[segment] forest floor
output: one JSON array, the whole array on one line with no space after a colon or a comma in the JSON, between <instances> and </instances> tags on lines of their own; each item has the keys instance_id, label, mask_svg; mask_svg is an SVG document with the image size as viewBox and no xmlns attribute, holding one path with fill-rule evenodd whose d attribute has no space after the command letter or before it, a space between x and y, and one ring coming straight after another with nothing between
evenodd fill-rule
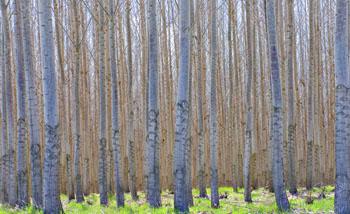
<instances>
[{"instance_id":1,"label":"forest floor","mask_svg":"<svg viewBox=\"0 0 350 214\"><path fill-rule=\"evenodd\" d=\"M216 209L211 208L209 199L198 198L199 193L197 189L193 190L194 202L194 206L190 208L190 213L201 214L221 213L225 214L234 213L280 213L277 208L275 201L274 194L263 188L253 190L252 195L253 203L248 204L244 202L243 189L239 189L237 193L233 192L231 187L220 187L219 192L221 197L220 202L220 208ZM62 194L61 199L65 213L75 213L96 214L103 213L107 214L111 213L123 213L127 214L132 213L140 213L161 214L174 213L173 204L173 194L164 190L162 193L162 207L157 209L153 209L148 206L145 200L145 195L143 192L139 192L140 199L136 202L132 201L130 194L125 195L125 202L126 206L123 208L117 208L114 195L110 195L108 207L101 207L99 204L99 198L98 194L92 194L85 197L85 203L79 204L73 201L69 202L66 196ZM291 204L291 213L333 213L334 203L334 187L330 186L319 188L314 188L312 191L308 192L304 189L298 189L299 193L298 196L293 196L288 193L288 197ZM32 214L41 212L35 210L31 207L22 210L0 206L0 214L15 213L27 213ZM208 193L210 196L210 191L208 188Z\"/></svg>"}]
</instances>

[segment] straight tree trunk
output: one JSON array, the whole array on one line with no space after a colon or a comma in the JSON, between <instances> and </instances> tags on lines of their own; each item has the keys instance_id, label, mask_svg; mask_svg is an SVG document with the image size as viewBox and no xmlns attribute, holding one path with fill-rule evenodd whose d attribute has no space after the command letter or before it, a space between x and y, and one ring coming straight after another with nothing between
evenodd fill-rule
<instances>
[{"instance_id":1,"label":"straight tree trunk","mask_svg":"<svg viewBox=\"0 0 350 214\"><path fill-rule=\"evenodd\" d=\"M277 46L276 37L276 30L275 7L275 0L267 0L267 21L269 49L270 56L271 80L272 108L271 128L272 162L272 172L273 184L275 195L277 205L280 210L285 211L289 210L290 208L289 202L284 188L283 171L283 135L282 112L282 104L281 83L279 69L279 63Z\"/></svg>"},{"instance_id":2,"label":"straight tree trunk","mask_svg":"<svg viewBox=\"0 0 350 214\"><path fill-rule=\"evenodd\" d=\"M2 48L1 51L1 71L2 97L1 115L2 121L2 132L1 137L2 135L1 152L1 184L0 182L1 188L0 187L1 194L1 203L7 203L8 201L8 186L7 188L8 180L7 178L8 174L7 158L8 144L8 137L7 122L6 89L6 60L4 34L3 26L1 22L1 44L0 44Z\"/></svg>"},{"instance_id":3,"label":"straight tree trunk","mask_svg":"<svg viewBox=\"0 0 350 214\"><path fill-rule=\"evenodd\" d=\"M107 146L106 141L106 106L105 83L105 34L104 27L105 23L104 12L105 14L104 8L104 4L102 0L99 5L99 20L98 29L99 65L99 87L100 95L99 93L100 98L99 102L100 106L100 124L99 147L99 163L98 178L100 198L100 205L108 205L108 201L107 178L107 167L106 154L107 156L106 149Z\"/></svg>"},{"instance_id":4,"label":"straight tree trunk","mask_svg":"<svg viewBox=\"0 0 350 214\"><path fill-rule=\"evenodd\" d=\"M80 129L80 94L79 90L80 76L81 69L80 68L81 61L80 54L81 56L80 45L81 41L80 34L80 21L78 8L77 1L73 1L74 20L75 44L74 43L75 51L74 76L73 93L73 129L74 151L74 169L75 187L75 191L76 199L77 203L82 203L84 200L82 185L80 157L80 146L81 142Z\"/></svg>"},{"instance_id":5,"label":"straight tree trunk","mask_svg":"<svg viewBox=\"0 0 350 214\"><path fill-rule=\"evenodd\" d=\"M288 47L287 60L288 82L287 80L288 86L288 174L289 190L291 194L297 194L295 167L296 160L295 159L295 142L296 124L294 118L294 102L295 104L294 95L294 85L293 74L294 64L293 60L294 40L294 29L293 8L293 4L294 0L287 0L288 20Z\"/></svg>"},{"instance_id":6,"label":"straight tree trunk","mask_svg":"<svg viewBox=\"0 0 350 214\"><path fill-rule=\"evenodd\" d=\"M148 25L149 29L148 42L149 46L148 63L148 91L148 124L147 143L146 150L147 172L147 184L146 188L147 194L147 200L151 207L161 207L160 186L159 154L159 132L158 128L159 124L158 120L159 116L158 101L158 40L157 21L156 4L156 0L150 0L148 3Z\"/></svg>"},{"instance_id":7,"label":"straight tree trunk","mask_svg":"<svg viewBox=\"0 0 350 214\"><path fill-rule=\"evenodd\" d=\"M197 82L198 90L197 94L198 100L197 106L198 110L198 141L199 139L198 146L198 176L197 181L198 179L199 197L202 198L206 198L207 196L205 181L205 148L203 120L203 107L202 95L203 91L202 80L203 67L202 56L202 36L201 19L198 19L196 23L197 23L197 52L198 50L197 58L198 66L197 64L198 73ZM198 18L202 14L199 12L201 7L200 2L202 1L196 1L196 7L197 12L196 14Z\"/></svg>"},{"instance_id":8,"label":"straight tree trunk","mask_svg":"<svg viewBox=\"0 0 350 214\"><path fill-rule=\"evenodd\" d=\"M42 208L43 204L42 193L42 183L41 160L41 152L39 122L39 118L38 114L39 110L38 105L38 97L36 92L35 83L35 77L33 63L33 55L31 34L30 13L30 1L22 0L23 16L22 14L23 22L23 36L24 59L25 64L26 86L26 93L28 101L28 116L30 143L30 169L31 181L32 203L35 208Z\"/></svg>"},{"instance_id":9,"label":"straight tree trunk","mask_svg":"<svg viewBox=\"0 0 350 214\"><path fill-rule=\"evenodd\" d=\"M11 55L10 45L11 43L10 38L9 21L8 17L7 10L8 5L5 0L1 0L1 7L2 21L4 36L3 41L5 45L4 50L6 79L6 99L7 129L8 133L7 134L8 144L6 160L7 164L8 178L7 189L8 187L8 201L11 206L15 205L17 201L17 193L16 178L15 165L15 161L14 154L15 156L14 143L14 132L13 134L14 127L13 112L13 108L12 83Z\"/></svg>"},{"instance_id":10,"label":"straight tree trunk","mask_svg":"<svg viewBox=\"0 0 350 214\"><path fill-rule=\"evenodd\" d=\"M210 64L211 83L210 90L210 159L211 167L210 165L211 181L211 207L216 208L220 207L219 206L218 181L217 150L217 146L218 142L217 137L217 110L216 101L217 103L216 96L216 71L217 49L217 29L216 18L217 14L216 10L216 0L212 0L211 3L212 20L211 21L211 30L210 28L211 33Z\"/></svg>"},{"instance_id":11,"label":"straight tree trunk","mask_svg":"<svg viewBox=\"0 0 350 214\"><path fill-rule=\"evenodd\" d=\"M128 168L129 182L129 189L131 193L132 199L136 201L138 198L136 187L136 170L135 151L134 128L134 124L133 95L133 81L132 52L131 23L130 19L131 5L131 0L126 0L126 23L127 43L128 75L128 126L127 131L128 137L127 135L128 140L127 145Z\"/></svg>"},{"instance_id":12,"label":"straight tree trunk","mask_svg":"<svg viewBox=\"0 0 350 214\"><path fill-rule=\"evenodd\" d=\"M253 134L252 130L253 126L252 103L251 93L252 87L252 74L253 70L252 59L252 53L251 22L250 11L252 2L248 0L246 2L246 12L247 34L247 49L248 57L247 61L248 61L247 65L248 73L246 89L246 128L245 133L244 156L243 166L244 186L244 200L247 202L252 202L251 194L250 167L252 144L252 134Z\"/></svg>"},{"instance_id":13,"label":"straight tree trunk","mask_svg":"<svg viewBox=\"0 0 350 214\"><path fill-rule=\"evenodd\" d=\"M13 20L14 24L15 43L15 62L16 66L17 88L16 93L17 91L17 168L18 188L17 186L18 196L17 203L21 208L26 206L29 203L27 182L27 166L26 162L27 158L26 119L26 87L25 80L23 48L23 38L21 4L21 0L14 0L13 3L13 7L15 11Z\"/></svg>"},{"instance_id":14,"label":"straight tree trunk","mask_svg":"<svg viewBox=\"0 0 350 214\"><path fill-rule=\"evenodd\" d=\"M112 140L114 163L114 177L116 197L117 207L124 207L124 191L122 187L122 180L121 171L122 167L121 162L121 157L119 133L119 122L118 105L119 107L118 100L118 92L117 69L116 58L115 35L115 21L114 17L115 13L115 0L109 0L109 10L110 14L109 29L110 65L112 81L111 87L112 85Z\"/></svg>"},{"instance_id":15,"label":"straight tree trunk","mask_svg":"<svg viewBox=\"0 0 350 214\"><path fill-rule=\"evenodd\" d=\"M180 11L179 18L180 27L179 40L180 46L179 63L178 91L176 105L176 120L175 137L174 160L174 168L173 166L174 174L174 205L176 211L183 212L189 212L187 196L188 190L186 183L187 172L186 163L187 158L186 155L188 131L189 108L188 85L190 62L190 2L187 0L181 0L179 10Z\"/></svg>"},{"instance_id":16,"label":"straight tree trunk","mask_svg":"<svg viewBox=\"0 0 350 214\"><path fill-rule=\"evenodd\" d=\"M45 151L43 177L43 205L44 213L59 213L62 211L62 207L60 199L59 177L60 143L58 133L59 126L58 117L56 86L55 59L52 21L53 17L51 11L53 2L45 0L39 0L40 27L41 45L41 51L43 75L44 106L45 138Z\"/></svg>"},{"instance_id":17,"label":"straight tree trunk","mask_svg":"<svg viewBox=\"0 0 350 214\"><path fill-rule=\"evenodd\" d=\"M309 50L309 71L308 86L307 115L307 149L306 172L306 187L309 191L312 187L313 171L313 153L314 125L313 121L314 113L314 95L313 91L314 87L313 88L314 76L314 49L314 25L313 18L314 0L309 0L309 29L310 27L309 34L309 43L310 41Z\"/></svg>"},{"instance_id":18,"label":"straight tree trunk","mask_svg":"<svg viewBox=\"0 0 350 214\"><path fill-rule=\"evenodd\" d=\"M335 109L336 113L335 136L335 159L336 163L335 200L334 207L335 205L335 213L350 213L350 168L349 135L350 131L349 127L350 107L349 62L348 55L348 44L348 28L349 22L347 12L347 5L349 2L345 0L337 0L336 5L335 53L335 65L336 87L336 102Z\"/></svg>"}]
</instances>

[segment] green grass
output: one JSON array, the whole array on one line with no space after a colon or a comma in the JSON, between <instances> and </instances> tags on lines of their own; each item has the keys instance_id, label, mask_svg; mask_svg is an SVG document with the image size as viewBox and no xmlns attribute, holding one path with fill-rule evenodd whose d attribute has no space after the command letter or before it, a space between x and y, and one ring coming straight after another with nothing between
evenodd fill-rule
<instances>
[{"instance_id":1,"label":"green grass","mask_svg":"<svg viewBox=\"0 0 350 214\"><path fill-rule=\"evenodd\" d=\"M218 193L222 195L227 193L228 197L220 200L220 208L216 209L211 208L209 199L203 199L195 197L200 193L195 189L193 190L194 200L194 206L190 208L190 213L210 214L233 213L280 213L275 202L274 194L265 189L261 188L257 189L252 192L253 203L248 204L243 201L243 189L239 189L237 193L233 192L231 187L221 187ZM145 195L143 192L139 192L140 199L136 202L132 201L130 194L125 194L125 202L126 206L123 208L117 208L114 195L109 195L109 206L107 207L100 206L98 194L92 194L85 197L85 203L79 204L73 201L69 202L65 195L61 196L62 203L65 213L100 214L119 213L123 214L144 213L160 214L175 213L173 207L173 195L167 191L162 191L162 207L157 209L150 208L145 201ZM299 189L299 196L293 196L288 193L288 197L292 208L290 213L333 213L334 195L332 186L328 186L321 188L314 188L312 191L308 192L304 189ZM43 213L30 207L21 210L14 208L10 208L6 206L0 206L0 214L17 213L30 214ZM310 196L314 199L312 204L306 204L306 198ZM325 194L326 198L318 200L317 198L323 190ZM210 195L210 189L208 189L208 195Z\"/></svg>"}]
</instances>

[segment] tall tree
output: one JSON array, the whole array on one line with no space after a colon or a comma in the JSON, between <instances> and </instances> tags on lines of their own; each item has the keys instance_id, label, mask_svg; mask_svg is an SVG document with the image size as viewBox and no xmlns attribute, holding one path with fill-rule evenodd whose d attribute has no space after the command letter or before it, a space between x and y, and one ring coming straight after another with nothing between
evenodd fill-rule
<instances>
[{"instance_id":1,"label":"tall tree","mask_svg":"<svg viewBox=\"0 0 350 214\"><path fill-rule=\"evenodd\" d=\"M275 6L275 0L268 0L266 8L267 12L267 21L268 39L269 55L269 60L271 71L271 83L272 105L271 131L272 159L272 171L273 185L275 193L276 202L279 209L285 211L290 209L290 207L286 193L284 188L283 171L283 136L282 113L282 101L281 84L279 68L279 63L277 46L276 37L276 29Z\"/></svg>"},{"instance_id":2,"label":"tall tree","mask_svg":"<svg viewBox=\"0 0 350 214\"><path fill-rule=\"evenodd\" d=\"M32 47L30 15L31 10L30 5L30 1L22 0L23 16L22 14L23 22L23 37L24 59L25 66L26 84L26 94L28 101L28 121L29 125L30 147L30 162L32 202L34 207L41 208L43 204L42 200L42 183L41 160L41 151L39 127L39 118L38 114L39 110L38 105L38 98L35 86L35 76L33 64L33 52Z\"/></svg>"},{"instance_id":3,"label":"tall tree","mask_svg":"<svg viewBox=\"0 0 350 214\"><path fill-rule=\"evenodd\" d=\"M174 182L175 186L174 190L174 205L175 209L181 212L189 212L187 197L186 175L187 171L186 169L187 151L186 153L187 146L189 109L188 84L190 64L190 2L187 0L181 0L179 9L180 13L179 18L180 28L179 37L180 46L179 61L179 66L178 89L176 105L176 123L174 157Z\"/></svg>"},{"instance_id":4,"label":"tall tree","mask_svg":"<svg viewBox=\"0 0 350 214\"><path fill-rule=\"evenodd\" d=\"M17 87L17 142L17 171L18 185L17 189L18 193L18 197L17 202L20 207L24 207L29 203L27 183L27 166L26 159L27 155L26 122L26 94L24 65L23 46L23 40L21 0L14 0L13 3L14 10L15 10L13 22L14 22L14 32L15 36L14 40L15 48L15 63L16 67Z\"/></svg>"},{"instance_id":5,"label":"tall tree","mask_svg":"<svg viewBox=\"0 0 350 214\"><path fill-rule=\"evenodd\" d=\"M349 22L347 12L347 5L349 2L345 0L337 0L336 5L336 18L335 41L335 65L336 87L336 99L335 112L336 110L335 147L336 174L335 189L335 213L350 213L350 185L349 187L350 179L350 165L349 138L350 128L349 124L350 110L350 90L348 48L348 27Z\"/></svg>"},{"instance_id":6,"label":"tall tree","mask_svg":"<svg viewBox=\"0 0 350 214\"><path fill-rule=\"evenodd\" d=\"M57 99L56 88L55 53L53 41L53 30L52 21L53 17L51 12L52 6L52 1L43 0L39 0L40 28L41 50L41 57L43 73L44 109L45 135L45 150L43 176L43 205L44 213L59 213L62 211L62 207L60 199L59 178L59 165L60 145L58 133L59 125L58 118Z\"/></svg>"},{"instance_id":7,"label":"tall tree","mask_svg":"<svg viewBox=\"0 0 350 214\"><path fill-rule=\"evenodd\" d=\"M314 0L309 0L309 57L309 68L308 73L309 71L308 86L308 93L307 114L308 118L307 119L307 155L306 166L307 164L306 171L306 187L309 191L312 187L313 167L313 155L314 123L313 121L314 117L314 85L313 87L314 79L314 42Z\"/></svg>"},{"instance_id":8,"label":"tall tree","mask_svg":"<svg viewBox=\"0 0 350 214\"><path fill-rule=\"evenodd\" d=\"M198 68L197 85L198 89L197 94L197 108L198 128L198 141L199 139L198 146L198 179L199 197L203 198L207 197L205 182L205 146L203 118L203 100L202 95L203 91L202 80L203 67L202 56L203 53L202 48L203 45L202 40L202 34L201 19L198 19L196 23L197 29L197 35L196 33L197 41L197 70ZM201 4L200 6L201 1L196 1L196 17L200 17L201 13L200 12Z\"/></svg>"},{"instance_id":9,"label":"tall tree","mask_svg":"<svg viewBox=\"0 0 350 214\"><path fill-rule=\"evenodd\" d=\"M7 132L8 145L6 153L7 153L6 158L8 174L8 182L7 186L8 190L8 201L10 205L14 206L17 201L17 191L16 180L15 165L15 161L14 154L15 156L14 139L14 132L13 106L12 81L11 56L11 49L10 45L11 43L10 38L10 34L8 14L7 10L8 6L7 1L3 0L1 2L1 8L3 31L4 36L3 40L4 44L4 58L6 77L6 95L5 99L6 99L7 128L8 134Z\"/></svg>"},{"instance_id":10,"label":"tall tree","mask_svg":"<svg viewBox=\"0 0 350 214\"><path fill-rule=\"evenodd\" d=\"M294 82L293 78L294 68L293 56L294 48L294 31L293 4L294 0L287 0L288 22L288 43L287 52L288 50L287 57L287 64L288 82L287 80L288 88L288 174L289 190L291 194L297 194L295 164L296 163L295 158L295 140L296 124L294 118L294 107L295 103L294 96Z\"/></svg>"},{"instance_id":11,"label":"tall tree","mask_svg":"<svg viewBox=\"0 0 350 214\"><path fill-rule=\"evenodd\" d=\"M107 205L108 203L107 177L106 146L107 146L106 141L106 110L105 75L105 30L104 32L105 19L104 15L105 11L104 4L104 0L99 3L99 16L98 31L98 35L99 71L99 87L100 95L99 93L100 101L99 99L100 109L100 119L99 152L99 171L98 176L100 199L100 205Z\"/></svg>"},{"instance_id":12,"label":"tall tree","mask_svg":"<svg viewBox=\"0 0 350 214\"><path fill-rule=\"evenodd\" d=\"M115 34L115 21L114 17L115 13L115 0L109 0L109 13L110 17L109 22L109 34L110 62L110 66L112 81L111 88L112 86L112 139L114 162L114 177L116 197L117 206L120 207L124 206L124 192L122 188L121 163L121 159L120 142L119 138L120 134L119 128L118 99L117 68L116 59Z\"/></svg>"},{"instance_id":13,"label":"tall tree","mask_svg":"<svg viewBox=\"0 0 350 214\"><path fill-rule=\"evenodd\" d=\"M1 87L2 92L1 97L2 95L1 115L2 123L2 127L1 132L2 130L1 138L2 142L1 143L1 181L0 185L1 197L0 199L2 204L8 202L7 185L7 178L8 174L7 165L7 140L8 142L7 133L8 133L7 126L7 118L6 97L6 74L5 51L4 35L3 26L1 22L1 34L0 36L1 44L0 44L2 49L0 54L1 58L1 78L2 89Z\"/></svg>"},{"instance_id":14,"label":"tall tree","mask_svg":"<svg viewBox=\"0 0 350 214\"><path fill-rule=\"evenodd\" d=\"M217 16L216 0L211 0L211 13L212 11L211 28L210 59L210 72L211 76L210 93L210 149L210 158L211 166L210 164L211 182L211 206L215 208L219 207L218 181L217 150L217 112L216 101L217 103L216 96L216 71L217 49L217 31L216 16Z\"/></svg>"},{"instance_id":15,"label":"tall tree","mask_svg":"<svg viewBox=\"0 0 350 214\"><path fill-rule=\"evenodd\" d=\"M250 177L250 164L252 145L252 131L253 127L252 100L251 96L252 84L253 63L252 60L252 38L251 33L252 35L251 19L250 14L252 1L246 0L246 8L247 42L247 65L248 73L246 87L246 122L245 133L244 156L243 166L244 186L244 198L246 202L252 202L251 194Z\"/></svg>"},{"instance_id":16,"label":"tall tree","mask_svg":"<svg viewBox=\"0 0 350 214\"><path fill-rule=\"evenodd\" d=\"M133 69L132 52L131 19L131 7L132 1L128 0L126 2L126 21L127 51L128 83L128 126L127 130L128 134L127 138L128 138L127 146L128 156L127 154L128 160L129 187L133 201L138 199L136 187L136 170L135 151L134 128L134 124L133 95Z\"/></svg>"},{"instance_id":17,"label":"tall tree","mask_svg":"<svg viewBox=\"0 0 350 214\"><path fill-rule=\"evenodd\" d=\"M80 153L80 146L81 142L80 129L80 95L79 90L80 76L81 68L80 70L81 58L80 59L81 51L80 24L81 26L80 19L79 14L80 14L77 1L73 1L74 21L74 29L75 41L74 45L75 49L74 77L73 94L74 103L73 107L73 121L74 155L74 167L75 187L76 202L80 203L84 201L82 186L81 169L80 158L81 160Z\"/></svg>"},{"instance_id":18,"label":"tall tree","mask_svg":"<svg viewBox=\"0 0 350 214\"><path fill-rule=\"evenodd\" d=\"M157 23L156 0L150 0L148 3L148 25L149 29L148 42L149 46L148 51L149 51L148 58L148 91L148 125L147 144L146 148L147 174L147 200L149 204L153 207L157 207L161 206L160 189L159 157L159 135L158 124L159 126L158 118L159 114L158 103L158 38Z\"/></svg>"}]
</instances>

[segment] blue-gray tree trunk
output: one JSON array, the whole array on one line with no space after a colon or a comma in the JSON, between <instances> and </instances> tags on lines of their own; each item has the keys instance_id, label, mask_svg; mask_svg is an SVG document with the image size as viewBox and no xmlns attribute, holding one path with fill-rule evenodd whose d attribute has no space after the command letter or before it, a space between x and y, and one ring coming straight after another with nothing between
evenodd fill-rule
<instances>
[{"instance_id":1,"label":"blue-gray tree trunk","mask_svg":"<svg viewBox=\"0 0 350 214\"><path fill-rule=\"evenodd\" d=\"M120 145L119 134L119 126L118 103L118 98L117 69L116 58L115 35L115 21L114 17L115 13L115 0L109 0L109 11L110 15L109 28L109 36L110 60L112 83L112 140L114 163L114 177L116 197L117 207L124 207L124 192L122 188L122 183L121 168L122 170L121 161Z\"/></svg>"},{"instance_id":2,"label":"blue-gray tree trunk","mask_svg":"<svg viewBox=\"0 0 350 214\"><path fill-rule=\"evenodd\" d=\"M2 22L0 27L1 33L0 38L1 42L0 44L2 48L1 51L1 72L2 96L1 116L2 120L2 132L1 137L2 135L1 150L1 180L0 187L1 195L0 201L1 199L1 203L7 203L8 201L7 184L8 180L7 178L8 174L7 167L7 152L8 148L7 145L8 141L7 134L8 133L7 126L7 118L6 97L6 64L5 53L4 32L2 26L3 28Z\"/></svg>"},{"instance_id":3,"label":"blue-gray tree trunk","mask_svg":"<svg viewBox=\"0 0 350 214\"><path fill-rule=\"evenodd\" d=\"M53 41L53 30L52 21L53 17L51 12L52 8L52 1L43 0L39 0L39 15L41 43L41 58L43 73L44 111L45 133L45 145L43 173L43 205L44 213L59 213L62 211L62 207L60 199L59 176L60 144L58 132L59 127L57 103L56 84L55 57L55 53Z\"/></svg>"},{"instance_id":4,"label":"blue-gray tree trunk","mask_svg":"<svg viewBox=\"0 0 350 214\"><path fill-rule=\"evenodd\" d=\"M210 94L210 114L209 118L210 122L210 160L211 166L210 164L211 182L211 206L215 208L219 207L218 181L217 156L217 123L216 90L216 71L217 49L217 22L216 18L217 14L216 9L216 0L212 0L211 3L212 20L211 21L211 37L210 68L211 77Z\"/></svg>"},{"instance_id":5,"label":"blue-gray tree trunk","mask_svg":"<svg viewBox=\"0 0 350 214\"><path fill-rule=\"evenodd\" d=\"M187 197L188 190L186 184L186 163L187 158L186 156L188 129L189 100L188 95L188 75L190 67L190 12L190 4L188 0L181 0L179 10L180 13L179 18L179 27L180 31L179 34L180 51L179 56L179 66L178 89L176 105L176 120L175 137L174 160L174 165L173 169L174 173L174 206L177 211L182 212L189 212Z\"/></svg>"},{"instance_id":6,"label":"blue-gray tree trunk","mask_svg":"<svg viewBox=\"0 0 350 214\"><path fill-rule=\"evenodd\" d=\"M147 194L147 200L151 207L161 207L160 186L160 180L159 157L159 132L158 128L159 124L158 120L159 116L158 99L158 38L157 23L156 0L150 0L148 3L148 25L149 29L148 44L149 49L148 60L148 82L149 80L148 89L148 124L147 143L146 150L147 174L146 172L147 180L146 188Z\"/></svg>"},{"instance_id":7,"label":"blue-gray tree trunk","mask_svg":"<svg viewBox=\"0 0 350 214\"><path fill-rule=\"evenodd\" d=\"M335 109L336 113L335 142L336 140L335 149L336 172L335 193L335 212L341 214L346 213L350 213L350 157L349 144L350 122L350 93L349 74L348 47L348 26L349 22L347 12L347 4L350 3L346 0L337 0L336 5L336 20L335 43L335 65L336 87L336 102Z\"/></svg>"},{"instance_id":8,"label":"blue-gray tree trunk","mask_svg":"<svg viewBox=\"0 0 350 214\"><path fill-rule=\"evenodd\" d=\"M100 98L100 124L99 157L99 173L98 178L100 198L100 205L108 205L107 175L106 146L106 107L105 84L105 36L104 27L105 23L104 12L105 14L104 8L104 4L102 0L99 5L99 26L98 35L99 51L98 49L99 57L99 64Z\"/></svg>"},{"instance_id":9,"label":"blue-gray tree trunk","mask_svg":"<svg viewBox=\"0 0 350 214\"><path fill-rule=\"evenodd\" d=\"M15 56L17 91L16 89L17 95L17 174L18 182L17 180L18 187L17 185L18 196L17 203L20 207L24 207L29 203L27 183L27 166L26 162L27 158L27 150L26 127L26 91L25 80L23 48L22 14L21 11L21 0L13 0L14 15L13 20L14 32Z\"/></svg>"},{"instance_id":10,"label":"blue-gray tree trunk","mask_svg":"<svg viewBox=\"0 0 350 214\"><path fill-rule=\"evenodd\" d=\"M246 12L247 34L247 55L248 59L247 65L248 73L246 87L246 117L245 138L244 151L243 164L243 168L244 190L244 200L247 202L252 202L251 193L250 164L252 145L252 134L253 134L252 130L253 126L252 103L251 93L252 85L252 68L253 70L252 63L252 44L251 19L250 15L251 7L251 0L246 0Z\"/></svg>"},{"instance_id":11,"label":"blue-gray tree trunk","mask_svg":"<svg viewBox=\"0 0 350 214\"><path fill-rule=\"evenodd\" d=\"M266 8L267 16L268 43L269 51L270 55L269 60L271 71L271 78L272 109L271 128L272 164L272 171L273 185L275 193L276 202L279 209L285 211L289 210L290 208L289 202L284 188L283 171L283 152L282 148L283 142L283 135L282 112L282 104L281 83L279 69L279 65L278 52L276 42L276 31L275 8L275 0L268 0Z\"/></svg>"},{"instance_id":12,"label":"blue-gray tree trunk","mask_svg":"<svg viewBox=\"0 0 350 214\"><path fill-rule=\"evenodd\" d=\"M41 154L40 137L39 122L38 111L39 113L38 104L38 99L35 87L35 79L33 67L33 55L31 35L31 23L30 25L31 12L30 1L22 0L22 5L21 3L23 14L22 12L23 24L23 37L24 59L25 64L26 86L26 91L28 102L28 116L30 143L30 165L31 185L31 189L32 203L35 208L42 208L42 183L41 160Z\"/></svg>"}]
</instances>

